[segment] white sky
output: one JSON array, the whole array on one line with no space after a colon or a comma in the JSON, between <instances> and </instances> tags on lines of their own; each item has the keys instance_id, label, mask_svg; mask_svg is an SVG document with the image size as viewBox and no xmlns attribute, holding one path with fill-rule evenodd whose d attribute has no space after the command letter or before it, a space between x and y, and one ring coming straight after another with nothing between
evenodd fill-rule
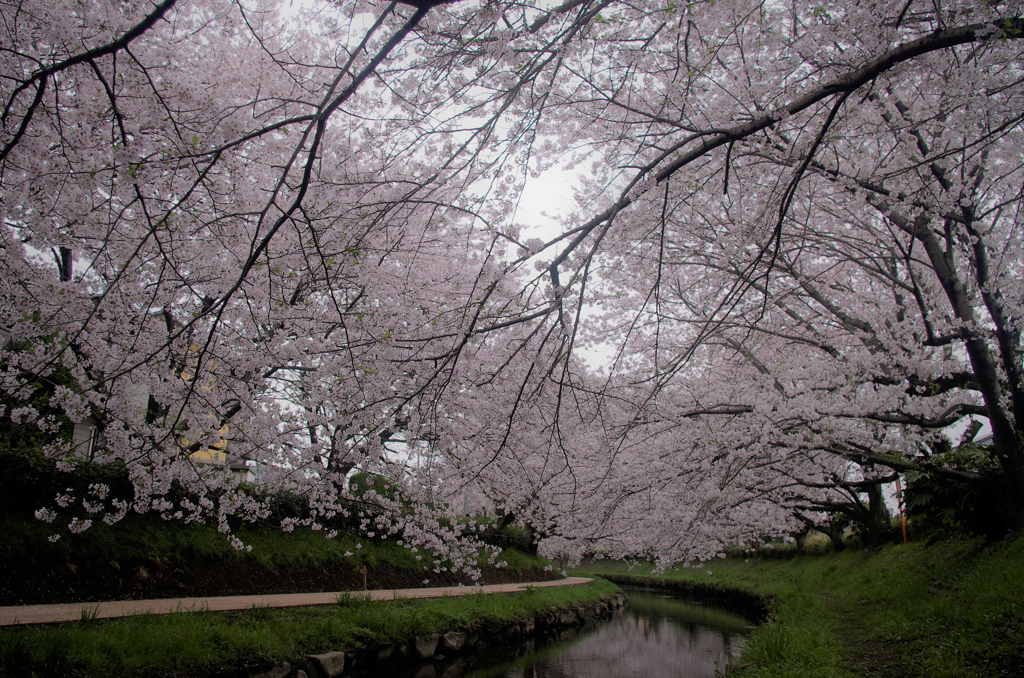
<instances>
[{"instance_id":1,"label":"white sky","mask_svg":"<svg viewBox=\"0 0 1024 678\"><path fill-rule=\"evenodd\" d=\"M553 168L536 177L528 179L513 221L524 226L522 233L523 240L535 237L548 241L560 233L560 218L579 208L575 200L573 186L577 178L576 172Z\"/></svg>"}]
</instances>

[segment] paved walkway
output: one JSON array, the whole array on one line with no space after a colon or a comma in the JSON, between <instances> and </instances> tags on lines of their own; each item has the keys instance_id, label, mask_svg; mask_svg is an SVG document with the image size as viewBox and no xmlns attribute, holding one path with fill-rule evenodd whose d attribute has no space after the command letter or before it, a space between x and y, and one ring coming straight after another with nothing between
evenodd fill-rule
<instances>
[{"instance_id":1,"label":"paved walkway","mask_svg":"<svg viewBox=\"0 0 1024 678\"><path fill-rule=\"evenodd\" d=\"M84 614L100 619L121 617L139 614L166 614L175 612L244 610L254 607L269 607L280 608L334 604L340 594L380 600L451 597L467 595L522 591L529 587L581 586L593 580L580 577L569 577L561 580L528 583L384 590L236 596L150 600L137 600L0 607L0 626L67 622L80 620Z\"/></svg>"}]
</instances>

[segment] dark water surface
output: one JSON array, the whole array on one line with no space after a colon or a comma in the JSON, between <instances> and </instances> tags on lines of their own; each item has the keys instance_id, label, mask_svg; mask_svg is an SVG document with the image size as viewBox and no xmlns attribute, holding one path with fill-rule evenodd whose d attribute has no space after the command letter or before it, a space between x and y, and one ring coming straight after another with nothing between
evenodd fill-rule
<instances>
[{"instance_id":1,"label":"dark water surface","mask_svg":"<svg viewBox=\"0 0 1024 678\"><path fill-rule=\"evenodd\" d=\"M740 650L753 626L745 619L712 607L685 602L663 594L628 590L629 604L612 619L578 629L567 629L556 636L538 637L519 644L486 647L454 661L420 667L416 674L418 678L674 678L714 678L716 669L723 669Z\"/></svg>"}]
</instances>

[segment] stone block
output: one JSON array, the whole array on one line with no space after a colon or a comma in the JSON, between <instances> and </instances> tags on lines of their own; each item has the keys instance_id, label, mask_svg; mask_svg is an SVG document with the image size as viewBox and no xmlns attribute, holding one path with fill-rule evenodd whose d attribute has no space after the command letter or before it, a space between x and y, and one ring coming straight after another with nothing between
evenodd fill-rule
<instances>
[{"instance_id":1,"label":"stone block","mask_svg":"<svg viewBox=\"0 0 1024 678\"><path fill-rule=\"evenodd\" d=\"M448 651L457 651L461 649L465 643L466 639L466 634L461 632L452 631L445 633L442 637L443 648Z\"/></svg>"},{"instance_id":2,"label":"stone block","mask_svg":"<svg viewBox=\"0 0 1024 678\"><path fill-rule=\"evenodd\" d=\"M292 667L289 663L251 670L249 674L249 678L285 678L291 673Z\"/></svg>"},{"instance_id":3,"label":"stone block","mask_svg":"<svg viewBox=\"0 0 1024 678\"><path fill-rule=\"evenodd\" d=\"M382 662L389 659L395 651L395 647L394 643L389 645L386 645L377 649L375 655L376 662Z\"/></svg>"},{"instance_id":4,"label":"stone block","mask_svg":"<svg viewBox=\"0 0 1024 678\"><path fill-rule=\"evenodd\" d=\"M569 612L564 612L559 615L559 624L566 627L575 626L578 622L575 612L567 611Z\"/></svg>"},{"instance_id":5,"label":"stone block","mask_svg":"<svg viewBox=\"0 0 1024 678\"><path fill-rule=\"evenodd\" d=\"M428 659L434 656L438 644L439 634L431 634L429 635L415 637L414 645L415 655L421 659Z\"/></svg>"},{"instance_id":6,"label":"stone block","mask_svg":"<svg viewBox=\"0 0 1024 678\"><path fill-rule=\"evenodd\" d=\"M344 652L332 652L316 655L310 655L307 657L320 671L325 678L339 678L344 672L346 665L346 656Z\"/></svg>"}]
</instances>

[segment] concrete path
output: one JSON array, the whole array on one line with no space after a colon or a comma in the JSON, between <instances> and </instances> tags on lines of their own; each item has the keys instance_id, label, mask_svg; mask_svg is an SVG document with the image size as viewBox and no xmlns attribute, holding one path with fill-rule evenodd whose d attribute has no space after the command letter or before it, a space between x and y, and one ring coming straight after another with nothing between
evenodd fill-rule
<instances>
[{"instance_id":1,"label":"concrete path","mask_svg":"<svg viewBox=\"0 0 1024 678\"><path fill-rule=\"evenodd\" d=\"M528 583L384 590L263 595L97 602L0 607L0 626L7 626L80 621L84 614L100 619L122 617L140 614L165 614L178 612L243 610L255 607L267 607L280 608L334 604L340 594L380 600L451 597L467 595L522 591L529 587L581 586L593 580L581 577L569 577L561 580Z\"/></svg>"}]
</instances>

